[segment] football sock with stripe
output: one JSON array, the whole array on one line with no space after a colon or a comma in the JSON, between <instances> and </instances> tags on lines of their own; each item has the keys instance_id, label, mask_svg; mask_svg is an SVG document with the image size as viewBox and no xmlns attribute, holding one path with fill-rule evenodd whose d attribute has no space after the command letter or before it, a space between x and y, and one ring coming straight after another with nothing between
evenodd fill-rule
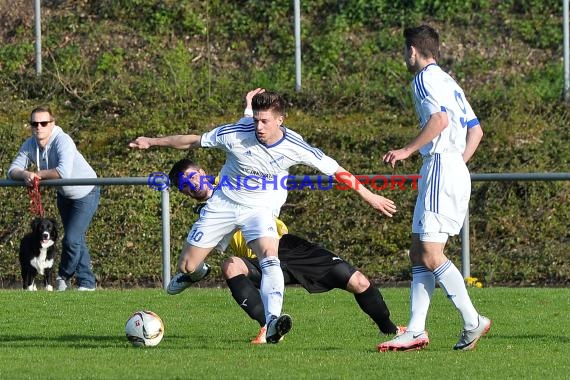
<instances>
[{"instance_id":1,"label":"football sock with stripe","mask_svg":"<svg viewBox=\"0 0 570 380\"><path fill-rule=\"evenodd\" d=\"M259 260L262 273L261 285L260 288L261 296L265 310L266 322L269 322L273 316L280 316L282 309L284 289L284 277L280 265L280 261L277 257L269 256Z\"/></svg>"},{"instance_id":2,"label":"football sock with stripe","mask_svg":"<svg viewBox=\"0 0 570 380\"><path fill-rule=\"evenodd\" d=\"M425 330L425 325L432 294L435 288L435 278L433 273L425 266L412 266L412 279L410 297L410 302L411 314L407 329L413 332L421 332Z\"/></svg>"},{"instance_id":3,"label":"football sock with stripe","mask_svg":"<svg viewBox=\"0 0 570 380\"><path fill-rule=\"evenodd\" d=\"M448 260L437 268L434 272L435 277L441 287L446 294L448 299L453 303L462 316L464 323L464 328L467 330L472 330L478 326L478 314L471 301L462 275L455 265L449 260Z\"/></svg>"}]
</instances>

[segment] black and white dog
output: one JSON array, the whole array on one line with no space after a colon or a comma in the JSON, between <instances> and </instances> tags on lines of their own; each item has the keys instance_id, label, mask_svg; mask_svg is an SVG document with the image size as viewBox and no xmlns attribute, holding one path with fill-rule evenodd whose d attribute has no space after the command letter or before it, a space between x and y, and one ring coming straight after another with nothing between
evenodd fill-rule
<instances>
[{"instance_id":1,"label":"black and white dog","mask_svg":"<svg viewBox=\"0 0 570 380\"><path fill-rule=\"evenodd\" d=\"M23 237L20 243L19 259L20 259L22 281L24 290L35 291L37 288L34 281L37 274L43 275L43 281L45 289L49 291L53 290L51 283L51 273L54 262L55 250L55 245L58 236L57 223L53 218L41 218L37 217L31 223L31 231Z\"/></svg>"}]
</instances>

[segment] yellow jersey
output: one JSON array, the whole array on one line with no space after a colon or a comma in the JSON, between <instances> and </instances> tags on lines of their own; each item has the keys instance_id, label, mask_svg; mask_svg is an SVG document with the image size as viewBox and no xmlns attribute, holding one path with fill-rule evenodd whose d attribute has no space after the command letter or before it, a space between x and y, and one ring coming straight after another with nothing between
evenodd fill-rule
<instances>
[{"instance_id":1,"label":"yellow jersey","mask_svg":"<svg viewBox=\"0 0 570 380\"><path fill-rule=\"evenodd\" d=\"M253 252L247 245L241 231L237 231L232 237L230 244L229 244L235 256L242 257L253 258L257 257ZM280 237L288 233L288 229L286 225L280 219L276 219L277 232Z\"/></svg>"},{"instance_id":2,"label":"yellow jersey","mask_svg":"<svg viewBox=\"0 0 570 380\"><path fill-rule=\"evenodd\" d=\"M255 259L257 256L253 252L247 245L242 233L239 229L237 232L235 232L229 244L235 256L251 258ZM279 238L288 233L288 229L286 225L280 219L276 219L276 225ZM220 180L219 173L214 180L214 185L218 185Z\"/></svg>"}]
</instances>

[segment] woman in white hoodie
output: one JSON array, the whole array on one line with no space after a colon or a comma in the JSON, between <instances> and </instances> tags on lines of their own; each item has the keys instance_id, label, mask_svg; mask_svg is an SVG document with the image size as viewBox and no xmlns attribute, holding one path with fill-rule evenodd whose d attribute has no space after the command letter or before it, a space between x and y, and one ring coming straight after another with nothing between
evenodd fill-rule
<instances>
[{"instance_id":1,"label":"woman in white hoodie","mask_svg":"<svg viewBox=\"0 0 570 380\"><path fill-rule=\"evenodd\" d=\"M41 106L31 111L30 122L32 130L32 136L23 143L16 157L8 169L8 177L15 180L23 180L27 186L33 186L35 180L54 179L89 178L97 178L96 173L78 150L72 138L56 125L53 115L49 107ZM56 282L56 290L63 291L68 288L71 277L75 274L78 290L87 291L95 290L96 282L86 241L86 232L99 205L100 193L99 187L91 185L81 186L60 186L56 188L57 194L57 205L62 221L64 232L62 243L62 252ZM33 164L33 170L29 169Z\"/></svg>"}]
</instances>

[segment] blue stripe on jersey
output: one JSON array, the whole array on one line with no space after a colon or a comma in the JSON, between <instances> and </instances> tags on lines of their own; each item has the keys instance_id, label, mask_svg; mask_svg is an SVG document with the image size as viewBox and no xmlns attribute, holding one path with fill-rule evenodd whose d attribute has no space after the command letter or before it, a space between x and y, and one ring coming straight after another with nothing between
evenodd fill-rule
<instances>
[{"instance_id":1,"label":"blue stripe on jersey","mask_svg":"<svg viewBox=\"0 0 570 380\"><path fill-rule=\"evenodd\" d=\"M467 122L467 127L468 129L480 124L478 120L478 118L474 118L476 119L473 119Z\"/></svg>"},{"instance_id":2,"label":"blue stripe on jersey","mask_svg":"<svg viewBox=\"0 0 570 380\"><path fill-rule=\"evenodd\" d=\"M318 149L311 146L303 140L301 138L294 136L290 133L286 133L285 137L285 141L286 140L302 148L307 150L313 154L316 158L320 159L324 156L323 152Z\"/></svg>"},{"instance_id":3,"label":"blue stripe on jersey","mask_svg":"<svg viewBox=\"0 0 570 380\"><path fill-rule=\"evenodd\" d=\"M446 262L441 265L434 271L434 275L436 278L436 279L442 275L452 264L450 260L447 260Z\"/></svg>"},{"instance_id":4,"label":"blue stripe on jersey","mask_svg":"<svg viewBox=\"0 0 570 380\"><path fill-rule=\"evenodd\" d=\"M431 66L438 66L434 63L429 64L423 68L421 72L417 74L413 81L414 84L417 92L420 98L420 100L422 100L429 96L429 94L425 86L424 81L423 75L426 70Z\"/></svg>"},{"instance_id":5,"label":"blue stripe on jersey","mask_svg":"<svg viewBox=\"0 0 570 380\"><path fill-rule=\"evenodd\" d=\"M254 125L249 123L247 124L239 123L241 124L230 124L222 126L220 128L217 134L217 136L221 136L227 134L237 132L250 132L255 130L255 126Z\"/></svg>"},{"instance_id":6,"label":"blue stripe on jersey","mask_svg":"<svg viewBox=\"0 0 570 380\"><path fill-rule=\"evenodd\" d=\"M437 162L436 160L437 166L437 188L436 186L437 194L436 208L435 212L438 213L439 213L439 196L440 192L441 172L441 155L439 154L437 154Z\"/></svg>"},{"instance_id":7,"label":"blue stripe on jersey","mask_svg":"<svg viewBox=\"0 0 570 380\"><path fill-rule=\"evenodd\" d=\"M439 195L440 175L441 165L440 158L440 154L436 153L434 156L434 163L433 167L430 194L430 211L437 213L439 212Z\"/></svg>"},{"instance_id":8,"label":"blue stripe on jersey","mask_svg":"<svg viewBox=\"0 0 570 380\"><path fill-rule=\"evenodd\" d=\"M414 85L420 99L421 100L422 100L427 97L427 90L426 90L424 85L423 76L424 72L422 70L414 79Z\"/></svg>"},{"instance_id":9,"label":"blue stripe on jersey","mask_svg":"<svg viewBox=\"0 0 570 380\"><path fill-rule=\"evenodd\" d=\"M441 106L441 112L442 112L446 113L447 111L447 109L443 106Z\"/></svg>"}]
</instances>

